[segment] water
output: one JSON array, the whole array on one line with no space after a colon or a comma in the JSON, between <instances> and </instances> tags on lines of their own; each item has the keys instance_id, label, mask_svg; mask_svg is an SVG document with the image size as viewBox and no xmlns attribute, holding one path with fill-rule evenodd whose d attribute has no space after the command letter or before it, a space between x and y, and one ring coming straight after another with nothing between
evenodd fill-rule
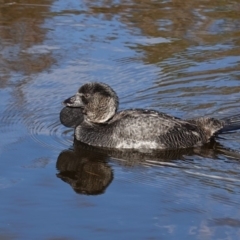
<instances>
[{"instance_id":1,"label":"water","mask_svg":"<svg viewBox=\"0 0 240 240\"><path fill-rule=\"evenodd\" d=\"M108 152L86 148L80 144L73 146L73 130L60 125L59 114L62 108L61 101L76 92L78 87L88 81L101 81L111 85L120 96L120 109L140 107L156 109L178 117L214 116L219 118L238 113L240 109L240 5L237 0L229 1L136 1L107 1L19 0L15 1L3 0L0 4L0 93L1 97L0 108L0 239L238 239L240 235L239 205L240 201L240 132L228 134L208 148L152 154L123 151Z\"/></svg>"}]
</instances>

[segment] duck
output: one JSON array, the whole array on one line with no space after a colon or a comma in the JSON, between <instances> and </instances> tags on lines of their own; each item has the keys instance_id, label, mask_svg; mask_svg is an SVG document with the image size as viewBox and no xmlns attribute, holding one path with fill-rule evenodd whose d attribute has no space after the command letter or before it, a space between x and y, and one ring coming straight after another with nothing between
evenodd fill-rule
<instances>
[{"instance_id":1,"label":"duck","mask_svg":"<svg viewBox=\"0 0 240 240\"><path fill-rule=\"evenodd\" d=\"M108 84L100 82L88 82L81 86L75 95L64 100L63 103L67 108L81 108L81 119L75 126L74 135L76 140L91 146L112 149L156 149L160 150L175 149L198 147L208 143L220 134L233 131L240 129L240 114L220 119L209 117L201 117L190 119L183 119L166 114L155 110L143 109L130 109L118 111L119 101L117 94Z\"/></svg>"}]
</instances>

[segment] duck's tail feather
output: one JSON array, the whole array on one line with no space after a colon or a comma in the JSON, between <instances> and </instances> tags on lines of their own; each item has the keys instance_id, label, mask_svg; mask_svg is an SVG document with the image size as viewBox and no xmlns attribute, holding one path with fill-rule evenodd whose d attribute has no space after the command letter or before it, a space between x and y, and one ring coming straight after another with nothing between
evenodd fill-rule
<instances>
[{"instance_id":1,"label":"duck's tail feather","mask_svg":"<svg viewBox=\"0 0 240 240\"><path fill-rule=\"evenodd\" d=\"M228 117L223 118L220 120L224 121L224 125L222 129L218 132L220 133L224 133L238 130L240 129L240 114L238 114Z\"/></svg>"}]
</instances>

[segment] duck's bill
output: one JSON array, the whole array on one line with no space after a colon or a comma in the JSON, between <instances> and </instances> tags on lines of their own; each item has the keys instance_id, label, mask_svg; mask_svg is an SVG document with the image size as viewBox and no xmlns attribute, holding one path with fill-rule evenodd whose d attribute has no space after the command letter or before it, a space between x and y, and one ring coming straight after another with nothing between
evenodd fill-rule
<instances>
[{"instance_id":1,"label":"duck's bill","mask_svg":"<svg viewBox=\"0 0 240 240\"><path fill-rule=\"evenodd\" d=\"M72 107L83 107L83 103L81 98L80 95L77 94L63 101L63 103L65 106Z\"/></svg>"}]
</instances>

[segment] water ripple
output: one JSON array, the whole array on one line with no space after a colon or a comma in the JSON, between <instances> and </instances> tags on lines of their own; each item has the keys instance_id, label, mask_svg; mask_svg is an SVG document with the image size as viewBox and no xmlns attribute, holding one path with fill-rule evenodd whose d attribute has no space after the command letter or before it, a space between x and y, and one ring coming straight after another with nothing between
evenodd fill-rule
<instances>
[{"instance_id":1,"label":"water ripple","mask_svg":"<svg viewBox=\"0 0 240 240\"><path fill-rule=\"evenodd\" d=\"M58 117L58 113L54 114L54 113L50 114L40 115L36 115L31 118L31 122L28 120L25 122L28 127L29 132L32 139L39 144L44 147L46 147L52 149L62 149L62 147L64 147L69 146L72 142L73 136L73 130L71 129L65 129L61 124L59 121Z\"/></svg>"}]
</instances>

